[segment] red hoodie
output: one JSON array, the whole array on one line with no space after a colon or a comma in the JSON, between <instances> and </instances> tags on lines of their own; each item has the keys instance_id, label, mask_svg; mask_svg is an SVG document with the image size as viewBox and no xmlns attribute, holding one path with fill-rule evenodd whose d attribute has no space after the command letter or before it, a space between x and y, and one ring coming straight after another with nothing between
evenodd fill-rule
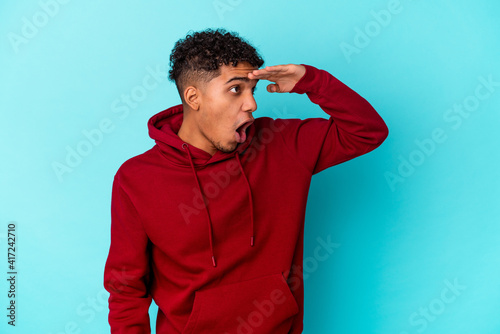
<instances>
[{"instance_id":1,"label":"red hoodie","mask_svg":"<svg viewBox=\"0 0 500 334\"><path fill-rule=\"evenodd\" d=\"M104 285L109 294L109 321L112 333L150 333L149 307L153 298L158 307L156 334L175 333L266 334L302 333L304 297L302 269L304 224L306 203L312 175L373 150L388 137L388 128L380 116L366 100L326 71L305 64L306 72L291 92L307 95L312 102L319 105L330 118L288 119L257 118L247 130L247 138L231 153L217 152L213 155L184 142L177 135L183 119L182 105L174 106L151 117L148 122L149 135L157 143L151 149L124 162L115 175L112 188L111 213L111 242L104 274Z\"/></svg>"}]
</instances>

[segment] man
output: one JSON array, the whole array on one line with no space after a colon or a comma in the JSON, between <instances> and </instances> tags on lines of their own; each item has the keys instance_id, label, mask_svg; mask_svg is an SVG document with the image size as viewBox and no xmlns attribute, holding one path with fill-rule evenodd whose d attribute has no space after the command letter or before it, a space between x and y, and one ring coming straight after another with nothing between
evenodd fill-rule
<instances>
[{"instance_id":1,"label":"man","mask_svg":"<svg viewBox=\"0 0 500 334\"><path fill-rule=\"evenodd\" d=\"M111 211L111 243L104 274L104 285L109 293L109 321L112 333L150 333L148 309L153 298L158 307L156 333L240 333L267 334L302 333L304 293L302 272L304 220L307 196L312 175L373 150L385 140L389 132L383 120L366 100L327 72L308 65L287 64L260 68L264 62L255 49L243 39L222 29L207 30L188 35L176 43L170 57L170 79L175 81L182 103L154 115L148 122L149 134L156 144L149 150L124 162L117 171L113 181ZM329 118L288 119L254 118L253 113L257 108L253 93L259 79L271 81L266 90L272 92L305 94L328 114Z\"/></svg>"}]
</instances>

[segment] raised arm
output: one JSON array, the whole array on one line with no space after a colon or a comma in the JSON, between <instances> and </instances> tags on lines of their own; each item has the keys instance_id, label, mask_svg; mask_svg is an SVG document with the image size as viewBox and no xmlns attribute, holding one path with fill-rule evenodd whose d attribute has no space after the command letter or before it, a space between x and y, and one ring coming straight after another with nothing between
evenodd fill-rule
<instances>
[{"instance_id":1,"label":"raised arm","mask_svg":"<svg viewBox=\"0 0 500 334\"><path fill-rule=\"evenodd\" d=\"M362 97L328 72L309 65L288 64L284 65L271 66L251 72L248 77L273 81L266 89L270 92L285 92L301 94L305 93L313 103L317 104L329 115L329 119L318 118L275 120L277 127L284 129L280 132L290 153L297 158L308 171L315 174L327 168L341 163L372 151L382 143L388 135L388 129L384 121L372 106Z\"/></svg>"}]
</instances>

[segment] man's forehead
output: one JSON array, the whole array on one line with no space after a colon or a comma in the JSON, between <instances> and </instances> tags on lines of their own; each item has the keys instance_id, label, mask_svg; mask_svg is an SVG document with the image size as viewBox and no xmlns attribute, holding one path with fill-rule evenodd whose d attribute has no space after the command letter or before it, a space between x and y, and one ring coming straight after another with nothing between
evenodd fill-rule
<instances>
[{"instance_id":1,"label":"man's forehead","mask_svg":"<svg viewBox=\"0 0 500 334\"><path fill-rule=\"evenodd\" d=\"M239 62L236 66L230 65L232 64L226 65L225 64L220 66L222 71L230 73L247 73L257 69L259 68L256 66L251 66L249 63L245 62Z\"/></svg>"},{"instance_id":2,"label":"man's forehead","mask_svg":"<svg viewBox=\"0 0 500 334\"><path fill-rule=\"evenodd\" d=\"M256 66L251 66L250 64L246 63L238 63L238 65L237 66L227 65L223 65L219 68L221 68L221 76L219 77L225 81L235 77L247 78L248 80L249 81L259 81L255 79L249 80L251 79L248 79L248 73L249 73L259 68Z\"/></svg>"}]
</instances>

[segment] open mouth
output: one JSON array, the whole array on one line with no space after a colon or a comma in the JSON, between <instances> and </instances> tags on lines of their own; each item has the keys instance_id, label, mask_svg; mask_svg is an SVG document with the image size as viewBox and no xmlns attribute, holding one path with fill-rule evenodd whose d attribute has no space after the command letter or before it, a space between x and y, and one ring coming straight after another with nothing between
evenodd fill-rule
<instances>
[{"instance_id":1,"label":"open mouth","mask_svg":"<svg viewBox=\"0 0 500 334\"><path fill-rule=\"evenodd\" d=\"M245 142L246 138L246 129L253 123L254 119L250 119L240 124L240 126L236 129L235 134L235 136L238 143L242 143Z\"/></svg>"}]
</instances>

